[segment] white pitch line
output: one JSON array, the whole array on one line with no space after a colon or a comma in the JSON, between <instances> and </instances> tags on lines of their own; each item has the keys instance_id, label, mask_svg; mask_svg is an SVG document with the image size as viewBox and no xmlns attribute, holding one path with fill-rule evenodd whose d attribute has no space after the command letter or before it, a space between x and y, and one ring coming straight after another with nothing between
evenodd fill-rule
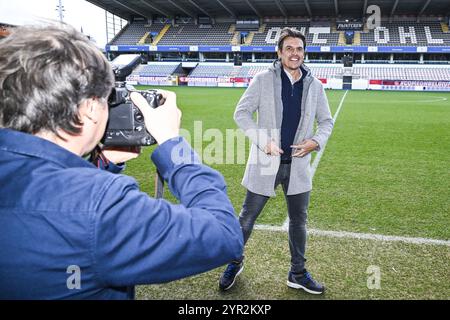
<instances>
[{"instance_id":1,"label":"white pitch line","mask_svg":"<svg viewBox=\"0 0 450 320\"><path fill-rule=\"evenodd\" d=\"M399 236L390 236L378 234L358 233L342 231L330 231L314 229L308 229L308 234L313 235L336 238L346 238L362 240L370 240L390 242L401 242L413 244L425 245L439 245L450 246L450 240L444 240L424 238L407 237ZM280 232L287 232L288 228L283 226L281 227L277 226L257 225L254 229L260 230Z\"/></svg>"},{"instance_id":2,"label":"white pitch line","mask_svg":"<svg viewBox=\"0 0 450 320\"><path fill-rule=\"evenodd\" d=\"M311 179L313 179L318 166L326 148L327 143L325 143L325 144L317 154L315 158L311 167ZM333 118L335 124L343 105L345 99L349 91L347 90L341 99L340 103L336 112ZM289 223L289 218L287 218L283 224L283 228L287 228L287 227Z\"/></svg>"},{"instance_id":3,"label":"white pitch line","mask_svg":"<svg viewBox=\"0 0 450 320\"><path fill-rule=\"evenodd\" d=\"M316 156L312 165L312 179L314 176L321 159L324 152L326 148L327 143L325 143L325 144L321 149ZM344 101L349 91L347 90L341 100L337 110L333 118L334 122L335 124L336 122L336 121L342 108Z\"/></svg>"}]
</instances>

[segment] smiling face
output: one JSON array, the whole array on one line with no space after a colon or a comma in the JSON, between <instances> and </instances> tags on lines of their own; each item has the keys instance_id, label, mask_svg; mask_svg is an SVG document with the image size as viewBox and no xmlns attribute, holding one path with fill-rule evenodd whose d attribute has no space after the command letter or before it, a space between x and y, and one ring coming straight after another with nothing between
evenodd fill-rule
<instances>
[{"instance_id":1,"label":"smiling face","mask_svg":"<svg viewBox=\"0 0 450 320\"><path fill-rule=\"evenodd\" d=\"M304 45L303 41L299 38L295 37L286 37L283 42L282 48L279 48L277 52L282 64L284 69L290 72L298 70L304 61Z\"/></svg>"}]
</instances>

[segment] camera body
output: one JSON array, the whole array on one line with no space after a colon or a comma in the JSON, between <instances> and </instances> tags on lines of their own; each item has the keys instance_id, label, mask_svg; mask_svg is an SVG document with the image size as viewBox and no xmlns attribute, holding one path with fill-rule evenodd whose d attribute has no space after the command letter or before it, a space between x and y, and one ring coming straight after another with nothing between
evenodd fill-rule
<instances>
[{"instance_id":1,"label":"camera body","mask_svg":"<svg viewBox=\"0 0 450 320\"><path fill-rule=\"evenodd\" d=\"M150 146L156 144L155 140L146 129L143 115L138 108L131 100L130 96L131 92L138 92L146 99L151 108L156 108L163 103L163 96L155 90L136 91L132 86L128 86L123 82L117 82L108 99L109 113L109 118L105 134L102 140L103 145L108 146Z\"/></svg>"}]
</instances>

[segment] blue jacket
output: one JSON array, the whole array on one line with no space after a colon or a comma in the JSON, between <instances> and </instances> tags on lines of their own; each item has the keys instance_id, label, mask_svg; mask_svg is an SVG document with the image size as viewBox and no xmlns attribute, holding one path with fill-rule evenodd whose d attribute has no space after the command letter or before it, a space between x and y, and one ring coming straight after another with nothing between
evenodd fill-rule
<instances>
[{"instance_id":1,"label":"blue jacket","mask_svg":"<svg viewBox=\"0 0 450 320\"><path fill-rule=\"evenodd\" d=\"M6 129L0 129L0 299L125 299L134 298L134 286L140 284L162 283L203 272L215 268L241 256L243 248L242 232L232 206L227 196L224 179L219 173L199 163L196 155L187 143L180 137L166 142L154 151L152 159L168 184L171 191L181 202L178 206L161 199L155 199L140 191L135 180L130 177L98 169L90 163L70 152L50 142L34 136Z\"/></svg>"}]
</instances>

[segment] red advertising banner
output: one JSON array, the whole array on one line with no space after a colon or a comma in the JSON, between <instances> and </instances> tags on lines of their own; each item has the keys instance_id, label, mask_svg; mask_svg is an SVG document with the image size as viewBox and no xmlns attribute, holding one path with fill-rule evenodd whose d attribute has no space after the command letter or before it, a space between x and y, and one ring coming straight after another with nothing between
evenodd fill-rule
<instances>
[{"instance_id":1,"label":"red advertising banner","mask_svg":"<svg viewBox=\"0 0 450 320\"><path fill-rule=\"evenodd\" d=\"M392 86L413 87L418 87L437 88L450 89L450 81L429 81L397 80L383 80L381 85L388 86ZM371 83L372 85L372 80Z\"/></svg>"}]
</instances>

